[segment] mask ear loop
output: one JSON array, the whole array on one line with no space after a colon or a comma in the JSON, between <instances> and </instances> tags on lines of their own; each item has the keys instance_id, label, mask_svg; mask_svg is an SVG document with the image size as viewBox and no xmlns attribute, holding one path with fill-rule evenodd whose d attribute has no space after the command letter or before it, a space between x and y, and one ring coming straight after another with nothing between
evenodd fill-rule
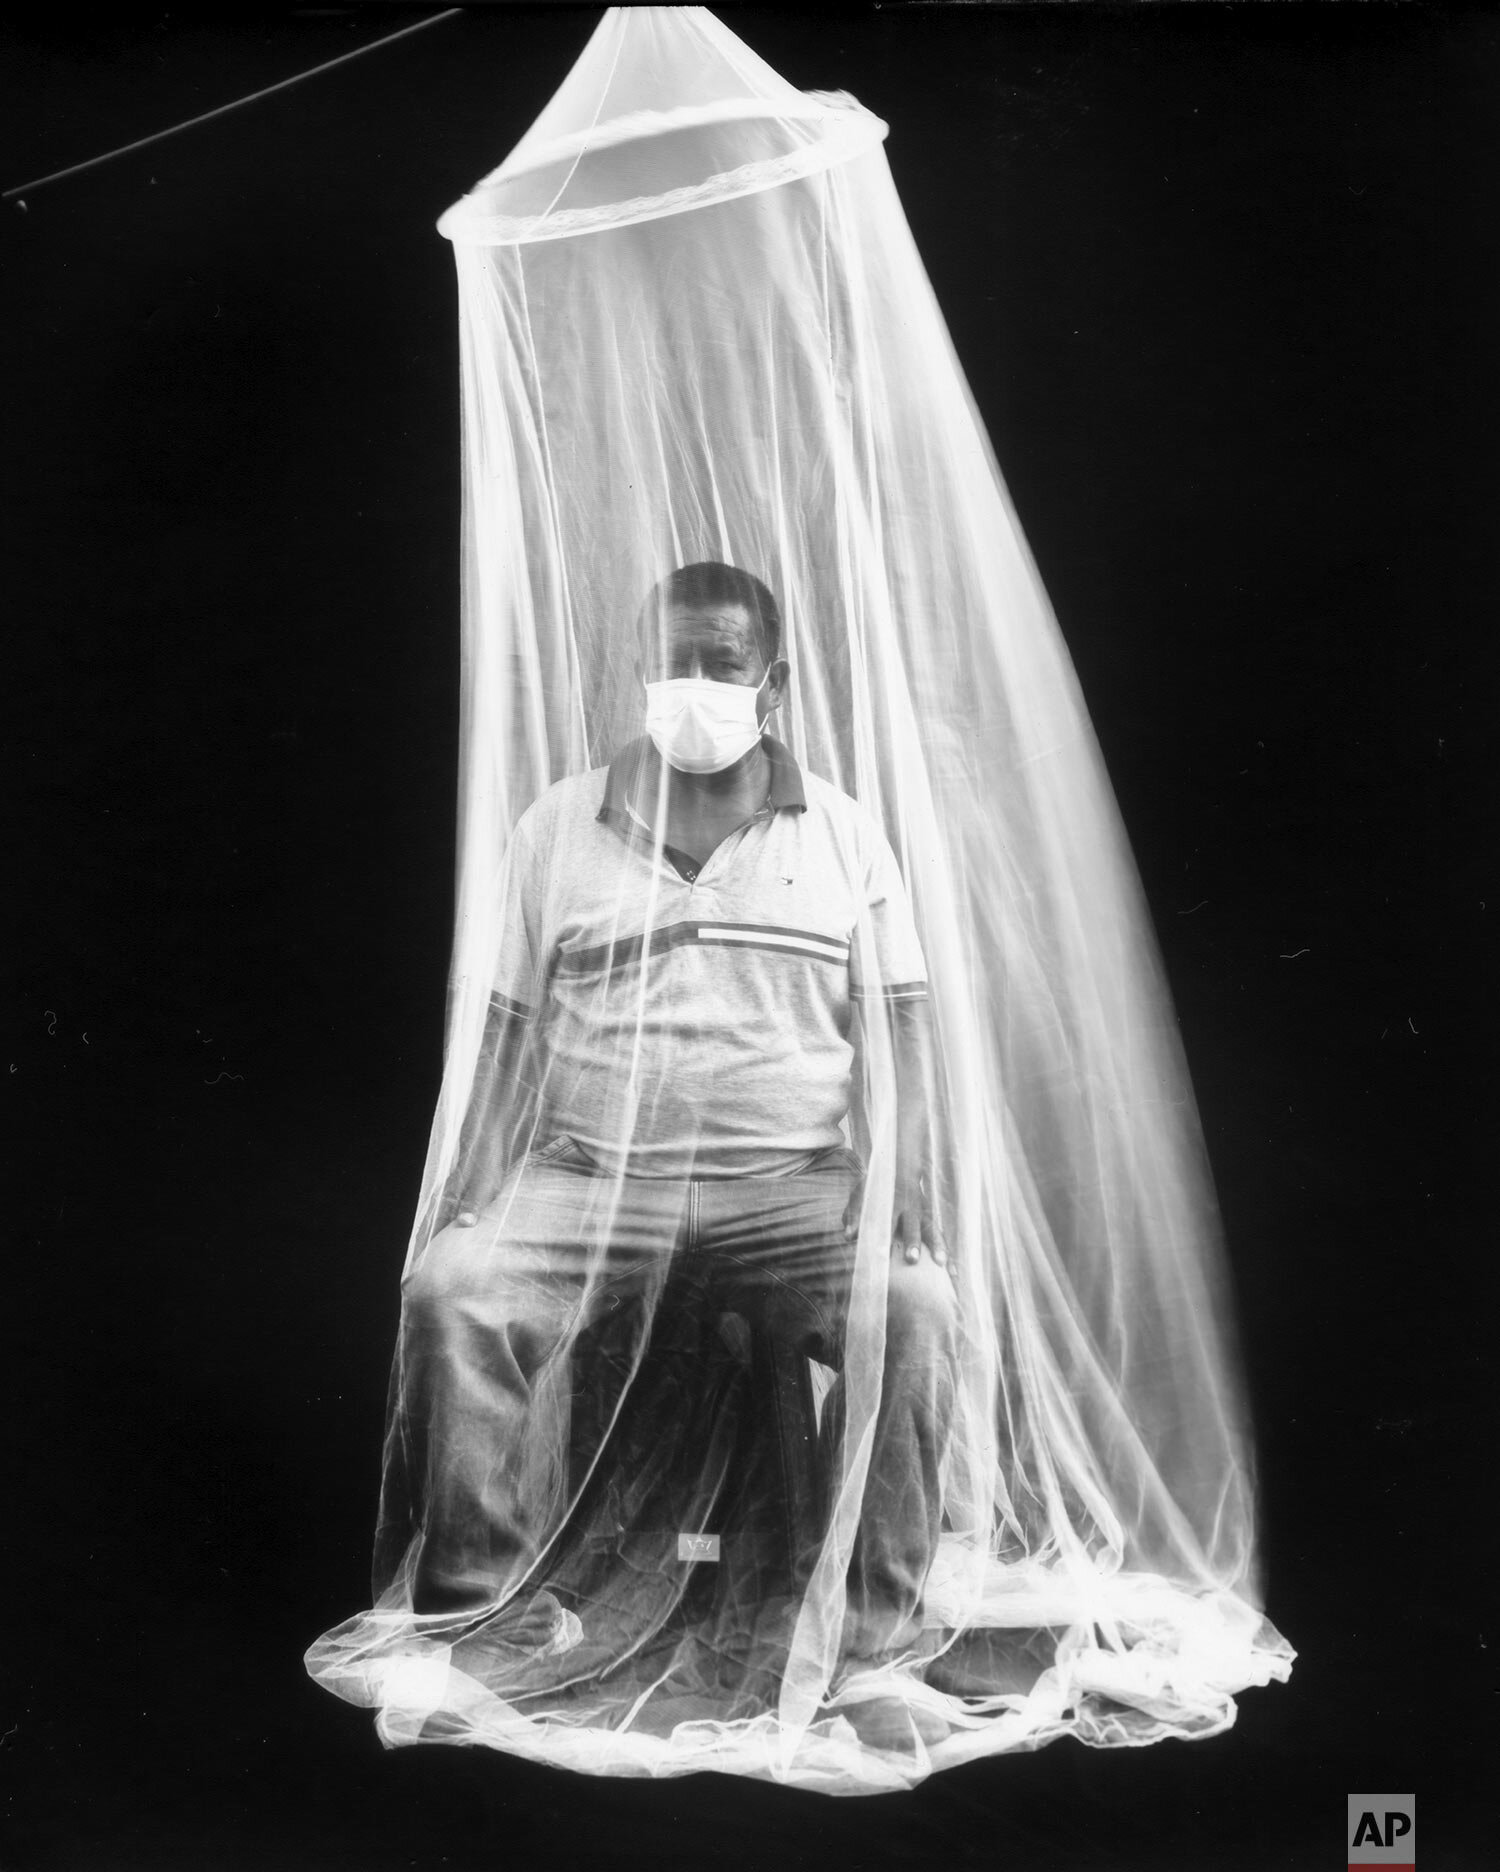
<instances>
[{"instance_id":1,"label":"mask ear loop","mask_svg":"<svg viewBox=\"0 0 1500 1872\"><path fill-rule=\"evenodd\" d=\"M765 718L760 723L760 733L768 732L771 723L777 715L781 706L780 700L769 703ZM769 680L770 670L769 665L756 690L757 696L760 690Z\"/></svg>"}]
</instances>

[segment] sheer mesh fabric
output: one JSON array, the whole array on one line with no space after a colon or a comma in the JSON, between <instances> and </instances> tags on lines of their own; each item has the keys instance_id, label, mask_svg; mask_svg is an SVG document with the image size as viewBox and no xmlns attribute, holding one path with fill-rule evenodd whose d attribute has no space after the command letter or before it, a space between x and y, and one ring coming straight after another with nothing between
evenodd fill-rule
<instances>
[{"instance_id":1,"label":"sheer mesh fabric","mask_svg":"<svg viewBox=\"0 0 1500 1872\"><path fill-rule=\"evenodd\" d=\"M373 1608L324 1635L307 1655L315 1679L375 1713L385 1743L473 1742L593 1773L741 1772L841 1794L907 1787L933 1769L1066 1736L1101 1746L1216 1734L1234 1720L1236 1692L1287 1676L1293 1651L1261 1612L1249 1438L1214 1202L1185 1063L1135 869L1075 678L894 192L877 120L847 96L799 93L702 9L615 9L518 149L440 222L457 256L462 347L464 648L457 910L443 1080L406 1267L390 1396ZM648 682L758 682L751 746L714 781L685 780L645 730ZM698 652L717 629L743 660L710 668Z\"/></svg>"}]
</instances>

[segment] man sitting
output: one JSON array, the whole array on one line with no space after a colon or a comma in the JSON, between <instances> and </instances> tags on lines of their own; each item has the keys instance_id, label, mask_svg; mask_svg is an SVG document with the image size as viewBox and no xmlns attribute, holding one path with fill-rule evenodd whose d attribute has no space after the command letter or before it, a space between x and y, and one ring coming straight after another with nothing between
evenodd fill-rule
<instances>
[{"instance_id":1,"label":"man sitting","mask_svg":"<svg viewBox=\"0 0 1500 1872\"><path fill-rule=\"evenodd\" d=\"M414 1588L419 1613L492 1605L525 1577L561 1505L554 1450L557 1355L581 1326L632 1296L656 1300L671 1268L691 1256L719 1305L825 1366L841 1365L862 1199L861 1168L844 1135L859 1046L886 1045L896 1088L895 1178L882 1383L849 1585L842 1653L851 1666L899 1653L914 1642L941 1521L941 1472L953 1395L955 1300L931 1198L926 970L897 864L879 826L846 795L808 774L764 727L788 684L777 605L765 585L745 572L710 562L675 571L652 592L641 617L647 733L606 767L558 782L521 817L508 850L491 1019L446 1222L413 1266L404 1288L402 1375L422 1531ZM879 1726L880 1710L858 1705L850 1718Z\"/></svg>"}]
</instances>

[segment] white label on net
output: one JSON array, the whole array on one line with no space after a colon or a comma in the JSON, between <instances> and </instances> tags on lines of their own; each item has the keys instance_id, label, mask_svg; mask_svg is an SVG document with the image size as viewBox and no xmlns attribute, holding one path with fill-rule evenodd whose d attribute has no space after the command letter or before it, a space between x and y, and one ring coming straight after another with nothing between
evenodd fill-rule
<instances>
[{"instance_id":1,"label":"white label on net","mask_svg":"<svg viewBox=\"0 0 1500 1872\"><path fill-rule=\"evenodd\" d=\"M720 1536L716 1534L680 1532L678 1536L677 1555L679 1561L718 1562L720 1558Z\"/></svg>"}]
</instances>

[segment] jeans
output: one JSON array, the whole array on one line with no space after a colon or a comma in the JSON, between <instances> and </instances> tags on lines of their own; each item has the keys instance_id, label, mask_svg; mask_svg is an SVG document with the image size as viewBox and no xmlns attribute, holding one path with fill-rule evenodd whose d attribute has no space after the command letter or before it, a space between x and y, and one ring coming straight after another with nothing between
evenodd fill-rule
<instances>
[{"instance_id":1,"label":"jeans","mask_svg":"<svg viewBox=\"0 0 1500 1872\"><path fill-rule=\"evenodd\" d=\"M529 1157L473 1226L437 1233L404 1282L395 1461L388 1460L383 1532L388 1561L421 1523L414 1593L418 1612L487 1604L519 1584L569 1496L560 1460L577 1383L572 1350L577 1331L639 1301L654 1305L670 1278L713 1314L733 1313L809 1359L840 1368L854 1254L843 1219L861 1170L852 1152L836 1147L793 1176L687 1180L602 1178L572 1139L560 1138ZM925 1255L915 1266L891 1259L882 1386L859 1527L848 1577L845 1652L868 1657L910 1642L919 1626L922 1593L941 1525L941 1473L953 1397L957 1307L950 1278Z\"/></svg>"}]
</instances>

